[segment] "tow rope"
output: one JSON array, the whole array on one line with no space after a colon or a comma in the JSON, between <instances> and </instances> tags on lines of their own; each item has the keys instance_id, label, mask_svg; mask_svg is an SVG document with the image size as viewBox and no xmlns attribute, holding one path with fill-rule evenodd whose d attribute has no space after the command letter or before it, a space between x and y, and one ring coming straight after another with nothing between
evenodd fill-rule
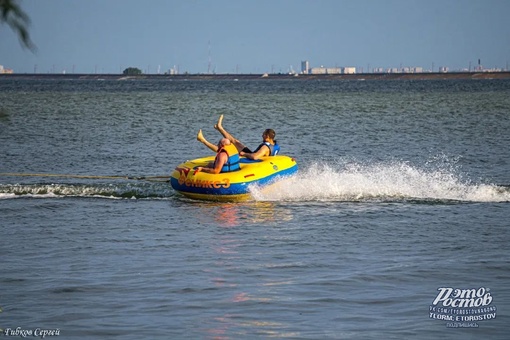
<instances>
[{"instance_id":1,"label":"tow rope","mask_svg":"<svg viewBox=\"0 0 510 340\"><path fill-rule=\"evenodd\" d=\"M141 180L161 182L168 182L170 176L119 176L86 175L82 175L62 174L52 174L30 173L0 173L0 177L53 177L66 178L89 179L112 179L135 180Z\"/></svg>"}]
</instances>

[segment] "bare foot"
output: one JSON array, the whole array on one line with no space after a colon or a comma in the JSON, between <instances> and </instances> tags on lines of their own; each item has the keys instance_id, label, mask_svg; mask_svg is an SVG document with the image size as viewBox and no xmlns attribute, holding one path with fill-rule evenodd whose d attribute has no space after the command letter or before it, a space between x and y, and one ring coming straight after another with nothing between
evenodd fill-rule
<instances>
[{"instance_id":1,"label":"bare foot","mask_svg":"<svg viewBox=\"0 0 510 340\"><path fill-rule=\"evenodd\" d=\"M214 128L219 131L224 128L222 126L223 115L220 115L219 119L218 120L217 124L214 125Z\"/></svg>"},{"instance_id":2,"label":"bare foot","mask_svg":"<svg viewBox=\"0 0 510 340\"><path fill-rule=\"evenodd\" d=\"M201 128L198 132L197 136L197 140L201 142L205 141L204 140L203 133L202 135L202 131Z\"/></svg>"}]
</instances>

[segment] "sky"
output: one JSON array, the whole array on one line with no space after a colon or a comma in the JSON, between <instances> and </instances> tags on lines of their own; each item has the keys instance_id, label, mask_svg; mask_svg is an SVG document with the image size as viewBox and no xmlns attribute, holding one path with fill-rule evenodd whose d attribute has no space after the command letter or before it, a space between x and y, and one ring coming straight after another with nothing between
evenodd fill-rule
<instances>
[{"instance_id":1,"label":"sky","mask_svg":"<svg viewBox=\"0 0 510 340\"><path fill-rule=\"evenodd\" d=\"M510 61L510 0L23 0L19 3L31 20L29 31L38 51L34 52L22 47L16 34L5 24L0 24L0 64L16 73L120 73L128 67L137 67L145 73L164 73L175 67L181 73L285 73L291 70L300 71L301 61L308 60L311 67L356 67L359 72L374 68L417 67L437 71L439 67L447 67L451 70L474 68L480 61L484 68L507 68Z\"/></svg>"}]
</instances>

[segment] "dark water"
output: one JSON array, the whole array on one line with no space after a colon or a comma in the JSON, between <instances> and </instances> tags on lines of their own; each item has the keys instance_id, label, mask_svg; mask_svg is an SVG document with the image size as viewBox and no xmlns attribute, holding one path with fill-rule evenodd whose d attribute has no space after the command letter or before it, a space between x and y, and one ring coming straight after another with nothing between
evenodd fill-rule
<instances>
[{"instance_id":1,"label":"dark water","mask_svg":"<svg viewBox=\"0 0 510 340\"><path fill-rule=\"evenodd\" d=\"M37 80L9 81L0 81L0 309L0 328L9 333L19 328L28 332L38 329L58 330L61 338L181 338L230 339L248 338L423 339L507 339L509 334L510 280L510 80L391 81L65 81ZM283 154L294 156L300 165L299 175L268 189L253 188L253 200L241 203L202 202L186 199L174 192L163 179L179 162L209 154L206 148L194 139L199 128L214 142L220 137L212 127L221 113L225 115L224 126L248 145L257 146L264 128L275 128ZM497 307L496 318L468 323L431 319L430 308L441 287L475 290L490 294L492 301L486 307ZM48 177L41 174L71 175L67 177ZM132 179L109 178L129 175Z\"/></svg>"}]
</instances>

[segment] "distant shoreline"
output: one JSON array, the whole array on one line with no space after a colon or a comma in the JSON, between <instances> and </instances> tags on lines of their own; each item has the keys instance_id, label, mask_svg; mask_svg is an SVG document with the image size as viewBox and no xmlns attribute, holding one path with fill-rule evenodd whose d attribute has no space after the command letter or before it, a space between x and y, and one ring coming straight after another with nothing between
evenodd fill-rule
<instances>
[{"instance_id":1,"label":"distant shoreline","mask_svg":"<svg viewBox=\"0 0 510 340\"><path fill-rule=\"evenodd\" d=\"M376 73L354 74L301 74L297 75L285 74L181 74L177 75L155 74L144 74L136 76L128 76L121 74L20 74L0 74L0 80L7 79L51 79L55 80L59 79L92 80L142 80L147 79L170 80L253 80L257 79L264 80L367 80L436 80L459 79L510 79L510 71L504 72L460 72L438 73Z\"/></svg>"}]
</instances>

